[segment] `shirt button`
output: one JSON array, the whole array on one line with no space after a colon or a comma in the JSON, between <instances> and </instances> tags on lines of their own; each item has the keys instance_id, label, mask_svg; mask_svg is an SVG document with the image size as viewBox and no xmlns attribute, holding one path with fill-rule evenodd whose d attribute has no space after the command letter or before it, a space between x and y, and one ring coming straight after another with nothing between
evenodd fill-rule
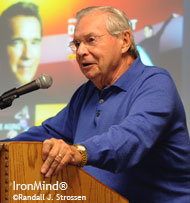
<instances>
[{"instance_id":1,"label":"shirt button","mask_svg":"<svg viewBox=\"0 0 190 203\"><path fill-rule=\"evenodd\" d=\"M100 104L104 103L104 99L100 99L99 102Z\"/></svg>"},{"instance_id":2,"label":"shirt button","mask_svg":"<svg viewBox=\"0 0 190 203\"><path fill-rule=\"evenodd\" d=\"M96 116L99 117L100 116L100 112L96 112Z\"/></svg>"}]
</instances>

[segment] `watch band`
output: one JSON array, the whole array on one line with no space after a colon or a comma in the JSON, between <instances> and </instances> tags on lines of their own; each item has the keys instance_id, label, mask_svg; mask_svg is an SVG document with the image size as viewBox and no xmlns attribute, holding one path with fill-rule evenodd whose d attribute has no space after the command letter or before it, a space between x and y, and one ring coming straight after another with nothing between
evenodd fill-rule
<instances>
[{"instance_id":1,"label":"watch band","mask_svg":"<svg viewBox=\"0 0 190 203\"><path fill-rule=\"evenodd\" d=\"M77 151L79 151L82 156L82 160L80 164L79 163L79 167L84 167L87 163L88 160L87 153L85 146L78 144L74 145L72 145L76 147Z\"/></svg>"}]
</instances>

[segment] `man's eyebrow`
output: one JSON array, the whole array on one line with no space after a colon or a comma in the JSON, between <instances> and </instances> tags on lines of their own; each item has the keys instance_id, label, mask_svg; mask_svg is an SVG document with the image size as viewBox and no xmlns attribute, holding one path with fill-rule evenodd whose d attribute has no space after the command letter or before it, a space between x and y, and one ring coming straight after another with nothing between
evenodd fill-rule
<instances>
[{"instance_id":1,"label":"man's eyebrow","mask_svg":"<svg viewBox=\"0 0 190 203\"><path fill-rule=\"evenodd\" d=\"M18 41L16 40L20 41L18 40L24 41L25 39L21 37L14 37L16 38L11 38L11 41ZM40 37L38 38L32 38L31 40L41 41L43 39Z\"/></svg>"},{"instance_id":2,"label":"man's eyebrow","mask_svg":"<svg viewBox=\"0 0 190 203\"><path fill-rule=\"evenodd\" d=\"M83 36L83 38L87 38L93 36L95 36L95 33L93 32L91 32ZM72 42L81 41L76 38L74 38Z\"/></svg>"},{"instance_id":3,"label":"man's eyebrow","mask_svg":"<svg viewBox=\"0 0 190 203\"><path fill-rule=\"evenodd\" d=\"M42 39L42 37L38 37L40 38L34 38L31 40L41 41Z\"/></svg>"},{"instance_id":4,"label":"man's eyebrow","mask_svg":"<svg viewBox=\"0 0 190 203\"><path fill-rule=\"evenodd\" d=\"M86 35L84 36L87 37L94 36L96 34L92 32Z\"/></svg>"},{"instance_id":5,"label":"man's eyebrow","mask_svg":"<svg viewBox=\"0 0 190 203\"><path fill-rule=\"evenodd\" d=\"M13 41L16 40L23 40L23 38L19 37L14 37L10 39Z\"/></svg>"}]
</instances>

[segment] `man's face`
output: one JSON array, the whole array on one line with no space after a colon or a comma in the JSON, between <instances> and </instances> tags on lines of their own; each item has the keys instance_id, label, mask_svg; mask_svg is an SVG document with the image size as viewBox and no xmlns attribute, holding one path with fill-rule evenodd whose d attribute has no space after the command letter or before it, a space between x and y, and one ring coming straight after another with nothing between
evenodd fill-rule
<instances>
[{"instance_id":1,"label":"man's face","mask_svg":"<svg viewBox=\"0 0 190 203\"><path fill-rule=\"evenodd\" d=\"M99 12L94 12L88 15L81 18L81 20L77 23L74 36L74 41L81 42L76 53L77 61L83 74L89 79L93 81L98 81L104 83L101 81L111 81L113 76L120 65L122 53L122 40L113 36L109 34L106 28L106 24L107 14L103 14ZM95 43L92 42L95 40Z\"/></svg>"},{"instance_id":2,"label":"man's face","mask_svg":"<svg viewBox=\"0 0 190 203\"><path fill-rule=\"evenodd\" d=\"M20 15L14 17L10 19L10 26L12 33L11 38L7 46L7 52L9 60L9 63L11 70L19 82L22 84L30 82L33 78L35 76L40 59L40 53L41 33L41 29L40 24L37 18L30 16L24 16Z\"/></svg>"}]
</instances>

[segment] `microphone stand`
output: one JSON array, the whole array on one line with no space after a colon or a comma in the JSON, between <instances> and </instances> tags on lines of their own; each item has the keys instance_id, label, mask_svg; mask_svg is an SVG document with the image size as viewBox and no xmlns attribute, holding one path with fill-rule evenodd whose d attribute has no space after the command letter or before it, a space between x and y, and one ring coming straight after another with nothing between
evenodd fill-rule
<instances>
[{"instance_id":1,"label":"microphone stand","mask_svg":"<svg viewBox=\"0 0 190 203\"><path fill-rule=\"evenodd\" d=\"M0 96L0 109L3 109L11 106L14 99L18 98L21 95L34 91L34 90L43 89L49 88L52 84L52 79L49 75L41 74L37 79L31 82L20 87L11 89L4 93Z\"/></svg>"},{"instance_id":2,"label":"microphone stand","mask_svg":"<svg viewBox=\"0 0 190 203\"><path fill-rule=\"evenodd\" d=\"M18 95L17 94L9 95L8 96L6 94L11 91L17 88L14 88L12 89L11 90L6 92L0 96L0 109L4 109L11 106L13 101L14 101L15 98L18 98ZM5 94L6 96L4 96Z\"/></svg>"}]
</instances>

